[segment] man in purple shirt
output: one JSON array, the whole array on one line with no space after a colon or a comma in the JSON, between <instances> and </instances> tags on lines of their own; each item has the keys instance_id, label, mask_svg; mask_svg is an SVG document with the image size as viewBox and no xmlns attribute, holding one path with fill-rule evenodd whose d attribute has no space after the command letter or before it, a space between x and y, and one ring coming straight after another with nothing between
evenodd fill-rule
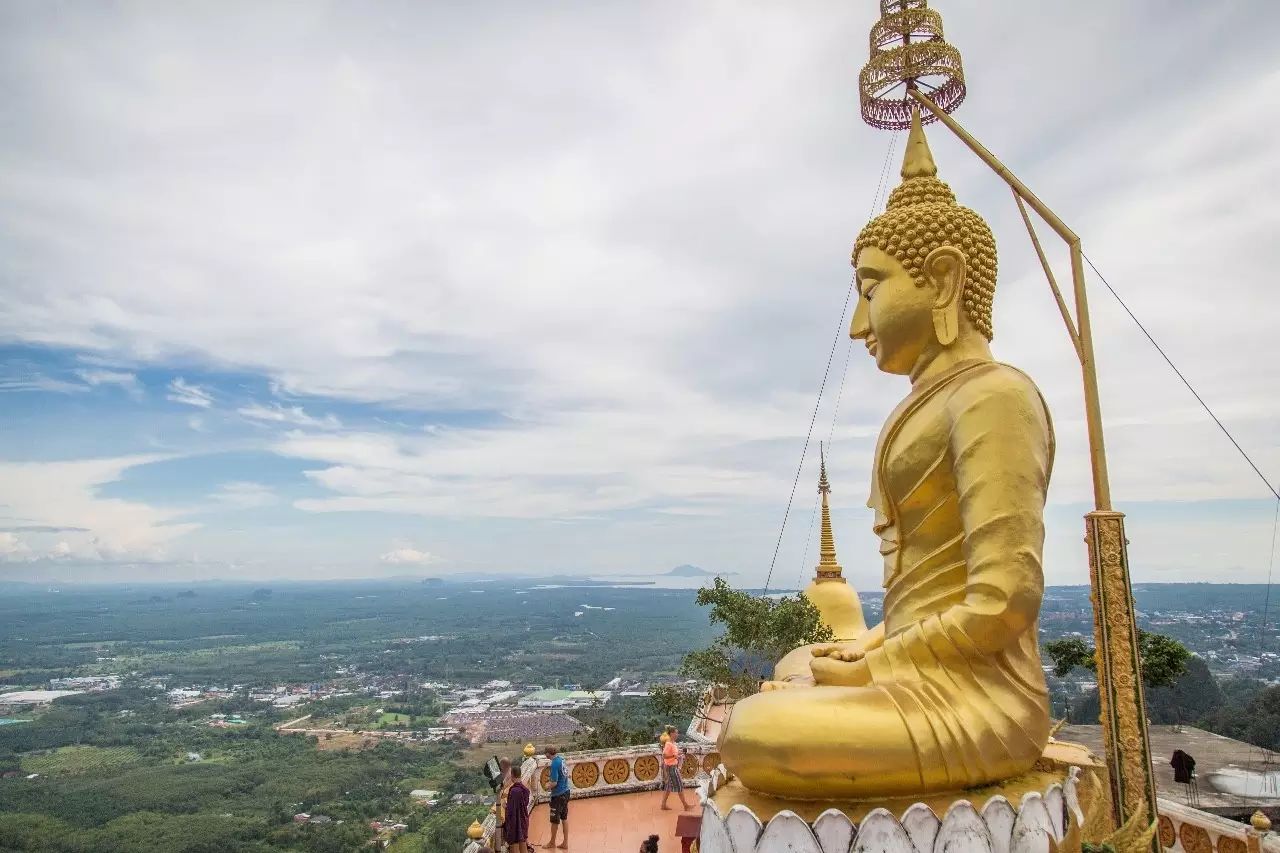
<instances>
[{"instance_id":1,"label":"man in purple shirt","mask_svg":"<svg viewBox=\"0 0 1280 853\"><path fill-rule=\"evenodd\" d=\"M511 783L507 793L505 817L502 829L503 839L508 845L510 853L528 853L529 811L530 792L521 779L518 768L512 767L510 771Z\"/></svg>"}]
</instances>

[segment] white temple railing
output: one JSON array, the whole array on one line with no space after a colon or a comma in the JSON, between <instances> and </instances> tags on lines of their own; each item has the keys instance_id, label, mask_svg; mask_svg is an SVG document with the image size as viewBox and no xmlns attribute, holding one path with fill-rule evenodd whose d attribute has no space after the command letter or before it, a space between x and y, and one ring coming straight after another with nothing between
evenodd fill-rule
<instances>
[{"instance_id":1,"label":"white temple railing","mask_svg":"<svg viewBox=\"0 0 1280 853\"><path fill-rule=\"evenodd\" d=\"M1280 853L1280 840L1274 834L1261 832L1250 826L1172 801L1158 799L1159 816L1157 830L1161 848L1178 853Z\"/></svg>"}]
</instances>

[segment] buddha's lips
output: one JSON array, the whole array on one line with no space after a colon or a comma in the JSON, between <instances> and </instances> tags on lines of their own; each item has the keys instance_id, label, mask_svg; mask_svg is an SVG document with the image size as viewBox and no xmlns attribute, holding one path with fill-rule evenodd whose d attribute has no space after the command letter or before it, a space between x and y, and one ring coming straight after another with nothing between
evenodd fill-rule
<instances>
[{"instance_id":1,"label":"buddha's lips","mask_svg":"<svg viewBox=\"0 0 1280 853\"><path fill-rule=\"evenodd\" d=\"M865 345L868 352L874 357L877 353L878 346L876 339L869 337L865 341Z\"/></svg>"}]
</instances>

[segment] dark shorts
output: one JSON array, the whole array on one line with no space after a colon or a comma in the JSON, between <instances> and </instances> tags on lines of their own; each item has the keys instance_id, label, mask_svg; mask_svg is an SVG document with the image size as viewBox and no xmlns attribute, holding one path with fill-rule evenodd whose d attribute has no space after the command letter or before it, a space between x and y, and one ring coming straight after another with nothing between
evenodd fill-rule
<instances>
[{"instance_id":1,"label":"dark shorts","mask_svg":"<svg viewBox=\"0 0 1280 853\"><path fill-rule=\"evenodd\" d=\"M550 800L550 824L556 824L567 821L570 796L569 792L558 795L553 795Z\"/></svg>"}]
</instances>

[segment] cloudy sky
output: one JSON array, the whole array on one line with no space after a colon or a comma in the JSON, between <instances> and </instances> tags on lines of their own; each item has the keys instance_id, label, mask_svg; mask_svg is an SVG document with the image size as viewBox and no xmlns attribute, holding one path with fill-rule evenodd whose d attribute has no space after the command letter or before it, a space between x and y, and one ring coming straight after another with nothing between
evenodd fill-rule
<instances>
[{"instance_id":1,"label":"cloudy sky","mask_svg":"<svg viewBox=\"0 0 1280 853\"><path fill-rule=\"evenodd\" d=\"M278 578L479 571L657 572L687 562L764 581L850 279L848 248L882 198L879 177L892 145L894 182L903 140L861 124L855 86L877 5L870 0L677 3L3 3L0 17L0 579ZM1270 1L935 0L965 61L971 96L957 114L1083 236L1086 250L1273 481L1280 480L1280 168L1277 163L1280 6ZM1275 501L1096 280L1092 301L1116 505L1129 513L1134 577L1144 580L1266 580ZM1081 517L1090 498L1077 365L1007 189L939 127L930 136L944 178L994 225L1001 251L995 352L1037 379L1055 415L1060 447L1050 499L1046 569L1049 583L1086 583ZM814 437L831 437L836 533L842 561L858 585L873 589L881 576L865 503L873 438L906 383L881 373L841 335ZM816 457L810 454L771 582L787 586L810 572Z\"/></svg>"}]
</instances>

